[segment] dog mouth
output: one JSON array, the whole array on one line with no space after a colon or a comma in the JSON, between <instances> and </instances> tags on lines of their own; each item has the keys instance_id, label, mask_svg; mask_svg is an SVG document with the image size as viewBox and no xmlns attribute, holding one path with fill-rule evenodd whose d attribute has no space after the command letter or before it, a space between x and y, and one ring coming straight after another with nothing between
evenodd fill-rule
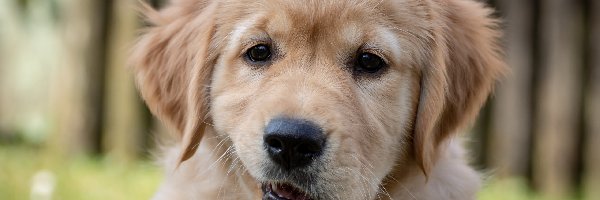
<instances>
[{"instance_id":1,"label":"dog mouth","mask_svg":"<svg viewBox=\"0 0 600 200\"><path fill-rule=\"evenodd\" d=\"M262 200L314 200L309 197L306 193L300 189L289 184L281 183L267 183L262 185L263 196Z\"/></svg>"}]
</instances>

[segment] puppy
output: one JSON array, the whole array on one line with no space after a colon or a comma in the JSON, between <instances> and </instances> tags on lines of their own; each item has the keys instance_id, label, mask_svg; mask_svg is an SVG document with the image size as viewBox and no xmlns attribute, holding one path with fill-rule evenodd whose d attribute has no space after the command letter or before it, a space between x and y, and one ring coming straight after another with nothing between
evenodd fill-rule
<instances>
[{"instance_id":1,"label":"puppy","mask_svg":"<svg viewBox=\"0 0 600 200\"><path fill-rule=\"evenodd\" d=\"M498 42L500 36L497 21L490 17L492 10L473 0L173 0L161 12L149 11L145 13L153 25L140 38L132 56L134 70L141 93L151 111L175 132L176 144L165 152L166 177L154 199L267 199L271 200L388 199L462 200L474 199L480 185L480 177L466 162L460 141L454 136L474 119L505 67Z\"/></svg>"}]
</instances>

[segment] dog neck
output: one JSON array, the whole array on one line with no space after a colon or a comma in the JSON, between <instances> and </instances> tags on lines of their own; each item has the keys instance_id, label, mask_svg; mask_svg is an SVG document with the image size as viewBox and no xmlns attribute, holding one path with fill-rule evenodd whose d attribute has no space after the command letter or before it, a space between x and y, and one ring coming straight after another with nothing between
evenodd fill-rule
<instances>
[{"instance_id":1,"label":"dog neck","mask_svg":"<svg viewBox=\"0 0 600 200\"><path fill-rule=\"evenodd\" d=\"M385 190L381 192L382 199L427 199L436 200L440 199L451 200L465 200L476 199L476 194L480 187L481 183L481 179L479 173L469 166L465 158L465 151L460 141L456 140L452 140L440 148L440 155L435 165L429 173L427 178L420 167L413 161L405 161L404 164L397 165L386 179L383 184Z\"/></svg>"}]
</instances>

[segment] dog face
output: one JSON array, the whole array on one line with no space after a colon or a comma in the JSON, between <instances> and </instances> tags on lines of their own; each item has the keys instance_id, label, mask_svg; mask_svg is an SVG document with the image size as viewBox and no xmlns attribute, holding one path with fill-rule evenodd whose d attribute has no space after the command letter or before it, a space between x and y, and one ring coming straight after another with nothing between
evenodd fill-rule
<instances>
[{"instance_id":1,"label":"dog face","mask_svg":"<svg viewBox=\"0 0 600 200\"><path fill-rule=\"evenodd\" d=\"M217 132L229 136L239 157L248 171L269 190L295 188L318 199L343 198L347 199L361 195L365 200L373 196L382 180L391 169L399 155L409 147L409 128L415 114L419 85L415 62L410 56L420 53L410 50L420 43L420 38L394 30L395 22L383 20L387 18L373 5L368 4L351 6L346 2L310 2L307 6L291 1L264 6L258 3L254 6L240 6L241 13L250 13L234 23L231 30L217 30L216 34L229 35L215 64L210 91L211 115ZM368 188L363 191L341 194L332 191L348 190L345 188Z\"/></svg>"},{"instance_id":2,"label":"dog face","mask_svg":"<svg viewBox=\"0 0 600 200\"><path fill-rule=\"evenodd\" d=\"M381 192L382 183L394 168L416 164L426 173L434 165L438 147L450 134L473 118L488 94L503 65L499 58L495 42L498 36L494 29L494 22L487 17L488 11L476 3L464 1L445 1L445 8L436 1L408 0L384 1L222 1L212 2L184 0L176 2L155 17L156 26L141 39L135 51L134 64L142 94L153 112L181 133L180 137L184 147L181 160L189 159L207 128L226 139L245 169L262 185L265 198L308 199L372 199ZM206 121L212 122L215 126L207 127Z\"/></svg>"}]
</instances>

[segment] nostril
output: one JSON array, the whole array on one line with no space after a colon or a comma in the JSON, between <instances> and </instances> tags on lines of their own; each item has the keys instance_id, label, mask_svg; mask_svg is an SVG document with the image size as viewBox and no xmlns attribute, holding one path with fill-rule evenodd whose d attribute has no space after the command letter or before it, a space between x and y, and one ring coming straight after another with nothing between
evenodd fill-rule
<instances>
[{"instance_id":1,"label":"nostril","mask_svg":"<svg viewBox=\"0 0 600 200\"><path fill-rule=\"evenodd\" d=\"M277 149L279 150L283 149L283 145L282 141L274 137L268 137L266 140L267 145L271 148Z\"/></svg>"}]
</instances>

